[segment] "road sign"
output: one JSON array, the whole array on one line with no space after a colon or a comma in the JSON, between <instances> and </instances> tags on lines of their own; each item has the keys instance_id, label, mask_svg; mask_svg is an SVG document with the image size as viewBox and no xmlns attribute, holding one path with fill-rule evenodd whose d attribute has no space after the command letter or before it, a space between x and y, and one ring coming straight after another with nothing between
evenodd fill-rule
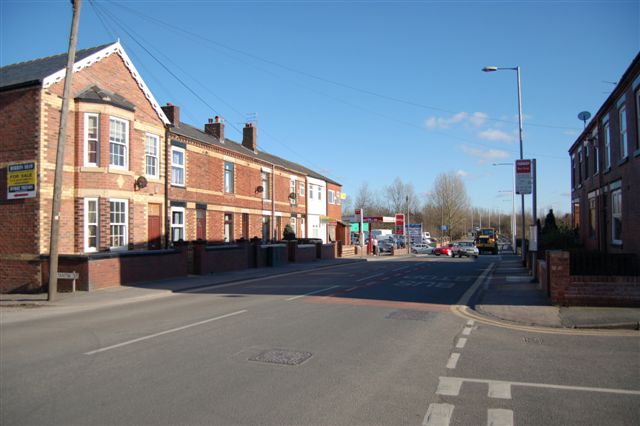
<instances>
[{"instance_id":1,"label":"road sign","mask_svg":"<svg viewBox=\"0 0 640 426\"><path fill-rule=\"evenodd\" d=\"M531 159L526 159L524 160L516 160L515 165L515 176L516 194L531 194L532 192L533 183L531 163Z\"/></svg>"},{"instance_id":2,"label":"road sign","mask_svg":"<svg viewBox=\"0 0 640 426\"><path fill-rule=\"evenodd\" d=\"M34 198L36 195L36 181L37 177L36 164L35 162L26 162L22 163L12 164L7 167L7 199L13 199Z\"/></svg>"}]
</instances>

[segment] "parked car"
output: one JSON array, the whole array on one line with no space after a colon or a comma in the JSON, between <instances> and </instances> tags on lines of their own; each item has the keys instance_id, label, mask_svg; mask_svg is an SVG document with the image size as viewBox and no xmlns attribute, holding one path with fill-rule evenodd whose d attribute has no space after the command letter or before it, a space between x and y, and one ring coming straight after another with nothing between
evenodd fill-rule
<instances>
[{"instance_id":1,"label":"parked car","mask_svg":"<svg viewBox=\"0 0 640 426\"><path fill-rule=\"evenodd\" d=\"M462 257L464 256L469 257L473 256L476 259L479 255L479 250L476 246L474 242L470 241L463 241L456 243L453 247L453 257L457 256Z\"/></svg>"},{"instance_id":2,"label":"parked car","mask_svg":"<svg viewBox=\"0 0 640 426\"><path fill-rule=\"evenodd\" d=\"M434 249L434 253L436 256L445 255L451 257L453 256L453 246L454 245L451 244L439 247L438 247Z\"/></svg>"},{"instance_id":3,"label":"parked car","mask_svg":"<svg viewBox=\"0 0 640 426\"><path fill-rule=\"evenodd\" d=\"M391 239L383 239L378 242L378 249L379 253L391 253L392 249L394 246L393 240Z\"/></svg>"},{"instance_id":4,"label":"parked car","mask_svg":"<svg viewBox=\"0 0 640 426\"><path fill-rule=\"evenodd\" d=\"M411 249L414 254L433 254L434 252L435 246L427 244L415 244L411 246Z\"/></svg>"}]
</instances>

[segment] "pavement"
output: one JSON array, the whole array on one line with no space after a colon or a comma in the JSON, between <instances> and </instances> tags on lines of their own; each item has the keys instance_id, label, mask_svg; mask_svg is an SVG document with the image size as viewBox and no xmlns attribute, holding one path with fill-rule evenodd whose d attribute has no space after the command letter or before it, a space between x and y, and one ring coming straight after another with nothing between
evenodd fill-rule
<instances>
[{"instance_id":1,"label":"pavement","mask_svg":"<svg viewBox=\"0 0 640 426\"><path fill-rule=\"evenodd\" d=\"M520 257L510 254L501 254L496 260L494 267L472 299L470 306L478 315L507 324L517 324L537 327L573 329L640 329L640 308L564 307L551 305L547 296L521 264ZM323 268L329 268L366 261L387 261L410 257L370 256L365 258L356 257L287 265L280 267L258 268L199 276L199 275L141 283L135 285L104 289L90 292L60 293L55 301L47 301L47 293L31 294L0 294L0 313L33 308L46 308L46 312L69 312L94 309L163 297L204 287L224 285L242 281L302 273Z\"/></svg>"}]
</instances>

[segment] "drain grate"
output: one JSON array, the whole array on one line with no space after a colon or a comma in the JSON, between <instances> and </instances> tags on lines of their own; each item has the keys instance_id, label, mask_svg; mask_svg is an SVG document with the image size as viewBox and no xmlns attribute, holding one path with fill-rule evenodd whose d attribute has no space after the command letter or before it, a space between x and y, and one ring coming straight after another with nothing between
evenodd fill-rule
<instances>
[{"instance_id":1,"label":"drain grate","mask_svg":"<svg viewBox=\"0 0 640 426\"><path fill-rule=\"evenodd\" d=\"M275 364L293 366L300 365L311 357L312 353L309 352L277 349L266 350L255 356L249 358L249 361L268 363Z\"/></svg>"},{"instance_id":2,"label":"drain grate","mask_svg":"<svg viewBox=\"0 0 640 426\"><path fill-rule=\"evenodd\" d=\"M436 313L427 311L415 310L398 310L390 313L386 318L389 319L407 320L424 321L428 321L435 317Z\"/></svg>"}]
</instances>

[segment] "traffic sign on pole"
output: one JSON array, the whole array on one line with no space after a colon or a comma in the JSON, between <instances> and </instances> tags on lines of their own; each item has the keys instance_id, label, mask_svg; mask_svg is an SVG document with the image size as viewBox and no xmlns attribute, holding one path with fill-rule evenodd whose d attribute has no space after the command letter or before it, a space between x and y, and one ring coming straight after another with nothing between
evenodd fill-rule
<instances>
[{"instance_id":1,"label":"traffic sign on pole","mask_svg":"<svg viewBox=\"0 0 640 426\"><path fill-rule=\"evenodd\" d=\"M515 178L516 194L531 194L532 192L533 181L531 163L531 159L524 159L522 160L516 160L515 165Z\"/></svg>"}]
</instances>

